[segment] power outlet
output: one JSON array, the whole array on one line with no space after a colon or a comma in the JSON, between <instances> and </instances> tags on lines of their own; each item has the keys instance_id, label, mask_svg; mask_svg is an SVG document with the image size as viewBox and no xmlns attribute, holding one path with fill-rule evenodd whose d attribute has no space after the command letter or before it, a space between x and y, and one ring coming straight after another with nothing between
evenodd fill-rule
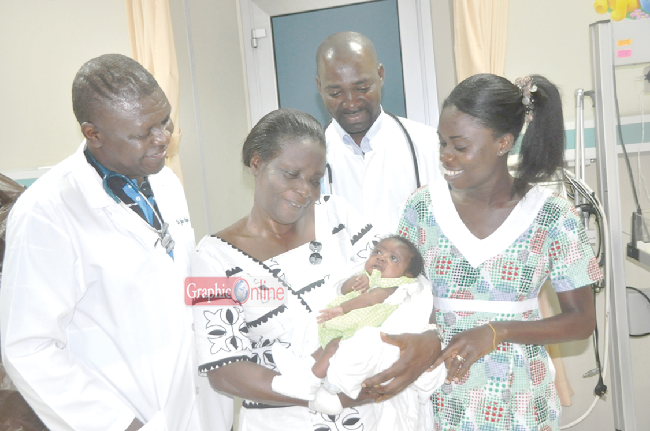
<instances>
[{"instance_id":1,"label":"power outlet","mask_svg":"<svg viewBox=\"0 0 650 431\"><path fill-rule=\"evenodd\" d=\"M646 94L650 94L650 65L643 70L644 82L644 93Z\"/></svg>"}]
</instances>

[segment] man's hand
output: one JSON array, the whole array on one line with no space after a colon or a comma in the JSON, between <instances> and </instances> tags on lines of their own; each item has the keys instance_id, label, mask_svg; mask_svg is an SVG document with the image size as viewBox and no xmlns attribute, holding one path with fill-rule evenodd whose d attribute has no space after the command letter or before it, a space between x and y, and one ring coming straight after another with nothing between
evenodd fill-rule
<instances>
[{"instance_id":1,"label":"man's hand","mask_svg":"<svg viewBox=\"0 0 650 431\"><path fill-rule=\"evenodd\" d=\"M416 379L432 365L440 353L441 347L437 334L433 331L427 331L420 334L407 334L393 335L381 334L382 340L387 343L397 346L400 350L400 358L390 367L384 371L363 381L362 386L373 389L379 396L376 402L381 402L398 394ZM383 384L391 379L390 383Z\"/></svg>"},{"instance_id":2,"label":"man's hand","mask_svg":"<svg viewBox=\"0 0 650 431\"><path fill-rule=\"evenodd\" d=\"M337 306L328 309L322 310L317 318L317 323L320 324L336 317L346 314L341 306Z\"/></svg>"}]
</instances>

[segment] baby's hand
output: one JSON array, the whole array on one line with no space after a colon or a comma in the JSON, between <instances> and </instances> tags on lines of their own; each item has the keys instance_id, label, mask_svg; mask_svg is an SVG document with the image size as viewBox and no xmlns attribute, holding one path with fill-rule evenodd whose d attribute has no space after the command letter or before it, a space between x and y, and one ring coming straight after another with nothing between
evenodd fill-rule
<instances>
[{"instance_id":1,"label":"baby's hand","mask_svg":"<svg viewBox=\"0 0 650 431\"><path fill-rule=\"evenodd\" d=\"M341 306L337 306L331 308L320 311L320 315L317 318L317 323L320 324L339 316L346 314Z\"/></svg>"},{"instance_id":2,"label":"baby's hand","mask_svg":"<svg viewBox=\"0 0 650 431\"><path fill-rule=\"evenodd\" d=\"M369 279L365 274L361 273L361 274L357 275L353 285L352 289L361 293L365 293L369 288Z\"/></svg>"}]
</instances>

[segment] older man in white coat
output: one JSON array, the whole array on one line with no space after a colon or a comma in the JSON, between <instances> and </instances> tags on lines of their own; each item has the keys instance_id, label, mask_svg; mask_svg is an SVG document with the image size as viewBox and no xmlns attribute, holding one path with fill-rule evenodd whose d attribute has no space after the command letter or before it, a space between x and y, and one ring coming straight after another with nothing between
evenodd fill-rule
<instances>
[{"instance_id":1,"label":"older man in white coat","mask_svg":"<svg viewBox=\"0 0 650 431\"><path fill-rule=\"evenodd\" d=\"M331 35L320 44L317 53L317 87L327 110L333 120L326 130L327 146L327 161L330 169L326 178L325 191L342 196L382 233L396 232L401 210L410 194L418 188L440 177L438 139L434 128L389 114L381 108L381 95L384 79L384 67L378 61L374 46L368 38L356 32L343 32Z\"/></svg>"},{"instance_id":2,"label":"older man in white coat","mask_svg":"<svg viewBox=\"0 0 650 431\"><path fill-rule=\"evenodd\" d=\"M183 288L195 242L181 183L163 163L173 128L169 102L152 75L131 58L110 53L87 62L78 72L73 83L73 108L85 139L77 152L53 168L28 189L16 204L10 216L0 299L3 361L16 386L48 427L53 430L208 430L197 399L203 379L198 380L195 365L191 312L184 303ZM206 387L203 396L213 393Z\"/></svg>"}]
</instances>

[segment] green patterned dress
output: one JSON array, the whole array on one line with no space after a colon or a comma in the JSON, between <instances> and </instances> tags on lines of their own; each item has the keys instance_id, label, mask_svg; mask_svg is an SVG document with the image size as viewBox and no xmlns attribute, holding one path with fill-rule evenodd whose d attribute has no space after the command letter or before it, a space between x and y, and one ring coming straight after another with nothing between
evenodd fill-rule
<instances>
[{"instance_id":1,"label":"green patterned dress","mask_svg":"<svg viewBox=\"0 0 650 431\"><path fill-rule=\"evenodd\" d=\"M481 240L473 236L457 215L446 181L439 181L416 191L407 202L399 226L399 233L417 244L425 261L426 274L432 282L437 321L447 344L455 334L491 321L527 321L540 319L536 298L544 281L550 278L556 292L564 292L594 283L602 277L582 225L571 202L537 185L517 205L503 224L490 236ZM475 362L462 380L439 388L432 397L436 430L463 431L545 431L558 430L561 407L554 383L554 370L544 347L503 342L491 353Z\"/></svg>"}]
</instances>

